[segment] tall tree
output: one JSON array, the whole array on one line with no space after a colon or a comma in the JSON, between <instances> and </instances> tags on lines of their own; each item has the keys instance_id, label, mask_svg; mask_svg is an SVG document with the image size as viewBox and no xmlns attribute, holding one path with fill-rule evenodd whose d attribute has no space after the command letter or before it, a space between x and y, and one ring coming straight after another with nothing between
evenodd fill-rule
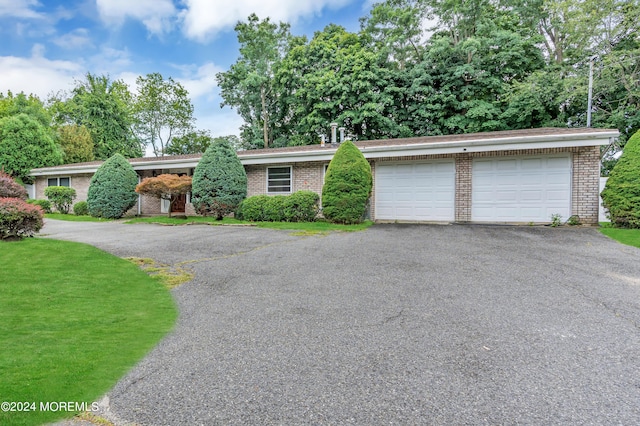
<instances>
[{"instance_id":1,"label":"tall tree","mask_svg":"<svg viewBox=\"0 0 640 426\"><path fill-rule=\"evenodd\" d=\"M22 113L0 118L0 169L16 178L25 182L29 180L28 176L32 168L54 166L62 163L62 154L47 128L29 115Z\"/></svg>"},{"instance_id":2,"label":"tall tree","mask_svg":"<svg viewBox=\"0 0 640 426\"><path fill-rule=\"evenodd\" d=\"M58 127L58 141L63 152L63 161L66 163L75 163L91 161L94 159L94 147L89 130L84 126L80 126L73 124Z\"/></svg>"},{"instance_id":3,"label":"tall tree","mask_svg":"<svg viewBox=\"0 0 640 426\"><path fill-rule=\"evenodd\" d=\"M156 156L162 156L174 137L182 137L192 129L194 120L193 115L193 107L187 91L180 83L175 81L170 77L166 79L159 73L151 73L145 77L139 76L136 81L138 93L134 102L135 130L140 140L146 145L151 146Z\"/></svg>"},{"instance_id":4,"label":"tall tree","mask_svg":"<svg viewBox=\"0 0 640 426\"><path fill-rule=\"evenodd\" d=\"M94 158L100 160L106 160L117 152L129 158L142 156L142 150L139 142L132 131L133 118L132 113L132 96L126 84L120 80L112 81L105 75L98 76L87 73L84 81L76 81L76 86L68 97L64 93L59 97L50 99L51 109L54 114L54 119L57 124L69 124L84 125L90 132L94 145Z\"/></svg>"},{"instance_id":5,"label":"tall tree","mask_svg":"<svg viewBox=\"0 0 640 426\"><path fill-rule=\"evenodd\" d=\"M283 23L276 24L271 22L269 18L260 21L256 14L251 14L246 22L239 22L235 28L240 46L240 57L227 71L216 74L223 100L221 107L226 105L236 109L245 122L242 128L242 140L255 148L257 140L262 140L261 144L265 149L272 145L277 135L277 126L276 119L283 115L277 112L279 93L274 89L275 75L281 61L293 44L299 43L300 39L291 36L289 24Z\"/></svg>"}]
</instances>

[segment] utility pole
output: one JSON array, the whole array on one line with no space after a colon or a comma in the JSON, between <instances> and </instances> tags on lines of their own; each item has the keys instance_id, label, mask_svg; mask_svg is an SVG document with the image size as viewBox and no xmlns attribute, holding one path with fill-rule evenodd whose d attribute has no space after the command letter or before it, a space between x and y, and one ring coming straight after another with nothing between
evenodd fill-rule
<instances>
[{"instance_id":1,"label":"utility pole","mask_svg":"<svg viewBox=\"0 0 640 426\"><path fill-rule=\"evenodd\" d=\"M593 64L596 56L592 56L589 61L589 72L588 93L588 97L587 120L587 128L591 127L592 100L593 82Z\"/></svg>"}]
</instances>

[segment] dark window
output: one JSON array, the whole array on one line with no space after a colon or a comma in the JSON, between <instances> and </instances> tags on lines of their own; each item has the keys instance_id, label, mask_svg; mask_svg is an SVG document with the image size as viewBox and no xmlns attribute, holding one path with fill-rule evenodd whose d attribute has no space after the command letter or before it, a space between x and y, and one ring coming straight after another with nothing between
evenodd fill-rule
<instances>
[{"instance_id":1,"label":"dark window","mask_svg":"<svg viewBox=\"0 0 640 426\"><path fill-rule=\"evenodd\" d=\"M267 193L291 193L291 178L292 170L290 166L286 166L284 167L271 167L267 168Z\"/></svg>"}]
</instances>

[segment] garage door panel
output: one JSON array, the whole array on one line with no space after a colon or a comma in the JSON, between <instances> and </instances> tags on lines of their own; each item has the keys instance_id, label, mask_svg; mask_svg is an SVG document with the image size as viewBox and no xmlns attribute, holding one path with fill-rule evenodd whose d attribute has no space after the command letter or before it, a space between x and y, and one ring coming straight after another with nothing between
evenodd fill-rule
<instances>
[{"instance_id":1,"label":"garage door panel","mask_svg":"<svg viewBox=\"0 0 640 426\"><path fill-rule=\"evenodd\" d=\"M434 162L385 164L377 164L376 169L376 218L391 220L453 220L455 215L454 207L455 193L455 167L453 161L438 161Z\"/></svg>"},{"instance_id":2,"label":"garage door panel","mask_svg":"<svg viewBox=\"0 0 640 426\"><path fill-rule=\"evenodd\" d=\"M516 157L509 159L484 159L474 160L472 167L472 221L530 222L549 222L552 213L558 213L565 217L570 216L571 194L571 162L568 154L558 156Z\"/></svg>"}]
</instances>

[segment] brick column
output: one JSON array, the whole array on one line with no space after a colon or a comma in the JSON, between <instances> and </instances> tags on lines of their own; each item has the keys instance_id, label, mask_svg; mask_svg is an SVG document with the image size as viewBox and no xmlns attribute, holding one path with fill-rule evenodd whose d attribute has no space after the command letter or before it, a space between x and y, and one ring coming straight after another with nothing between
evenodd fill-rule
<instances>
[{"instance_id":1,"label":"brick column","mask_svg":"<svg viewBox=\"0 0 640 426\"><path fill-rule=\"evenodd\" d=\"M472 170L472 159L469 154L463 153L465 154L456 154L455 159L455 222L466 222L471 221L472 189L472 178L471 174Z\"/></svg>"},{"instance_id":2,"label":"brick column","mask_svg":"<svg viewBox=\"0 0 640 426\"><path fill-rule=\"evenodd\" d=\"M572 163L572 215L578 215L582 224L598 224L599 204L600 153L599 146L581 148L573 154Z\"/></svg>"}]
</instances>

